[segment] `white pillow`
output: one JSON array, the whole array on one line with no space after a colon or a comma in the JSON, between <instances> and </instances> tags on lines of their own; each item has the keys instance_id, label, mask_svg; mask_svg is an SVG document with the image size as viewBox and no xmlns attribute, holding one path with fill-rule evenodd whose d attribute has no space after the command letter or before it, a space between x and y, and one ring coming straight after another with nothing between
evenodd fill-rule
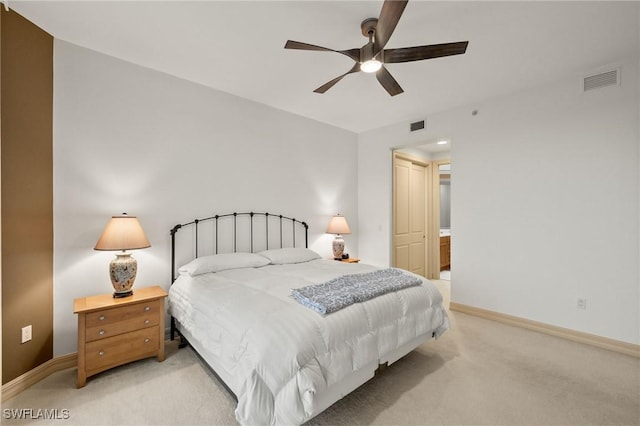
<instances>
[{"instance_id":1,"label":"white pillow","mask_svg":"<svg viewBox=\"0 0 640 426\"><path fill-rule=\"evenodd\" d=\"M269 260L262 256L251 253L225 253L221 254L200 257L179 268L179 273L194 276L207 273L216 272L232 269L259 267L269 264Z\"/></svg>"},{"instance_id":2,"label":"white pillow","mask_svg":"<svg viewBox=\"0 0 640 426\"><path fill-rule=\"evenodd\" d=\"M321 258L321 256L312 250L305 248L283 248L281 249L274 249L260 252L259 255L263 256L269 260L271 264L286 264L306 262Z\"/></svg>"}]
</instances>

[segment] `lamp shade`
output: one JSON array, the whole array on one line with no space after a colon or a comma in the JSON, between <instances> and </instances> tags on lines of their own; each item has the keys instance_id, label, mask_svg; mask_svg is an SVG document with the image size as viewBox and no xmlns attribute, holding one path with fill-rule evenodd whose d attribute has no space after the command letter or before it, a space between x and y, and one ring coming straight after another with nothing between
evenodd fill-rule
<instances>
[{"instance_id":1,"label":"lamp shade","mask_svg":"<svg viewBox=\"0 0 640 426\"><path fill-rule=\"evenodd\" d=\"M340 234L344 235L347 234L351 234L350 229L345 217L338 214L332 218L327 228L326 233L331 234Z\"/></svg>"},{"instance_id":2,"label":"lamp shade","mask_svg":"<svg viewBox=\"0 0 640 426\"><path fill-rule=\"evenodd\" d=\"M119 216L113 216L108 223L94 248L96 250L112 251L119 250L130 250L147 248L151 246L136 216L129 216L124 214Z\"/></svg>"}]
</instances>

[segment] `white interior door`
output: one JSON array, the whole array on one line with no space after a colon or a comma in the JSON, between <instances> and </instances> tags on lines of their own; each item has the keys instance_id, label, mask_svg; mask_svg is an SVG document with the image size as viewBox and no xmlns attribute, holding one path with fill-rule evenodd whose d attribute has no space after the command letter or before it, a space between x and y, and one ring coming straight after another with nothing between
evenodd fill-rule
<instances>
[{"instance_id":1,"label":"white interior door","mask_svg":"<svg viewBox=\"0 0 640 426\"><path fill-rule=\"evenodd\" d=\"M393 263L396 267L410 271L422 276L426 276L426 195L427 167L423 164L394 156L394 187L393 191L394 197Z\"/></svg>"}]
</instances>

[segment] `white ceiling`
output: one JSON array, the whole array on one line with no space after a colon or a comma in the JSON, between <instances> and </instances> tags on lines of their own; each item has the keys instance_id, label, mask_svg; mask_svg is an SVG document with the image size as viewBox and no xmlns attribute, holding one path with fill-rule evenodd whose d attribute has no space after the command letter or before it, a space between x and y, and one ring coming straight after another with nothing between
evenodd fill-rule
<instances>
[{"instance_id":1,"label":"white ceiling","mask_svg":"<svg viewBox=\"0 0 640 426\"><path fill-rule=\"evenodd\" d=\"M350 69L353 61L337 53L288 50L283 48L287 38L340 50L362 46L367 41L360 32L360 22L366 18L379 16L382 1L207 1L201 2L179 1L40 1L10 0L9 6L57 38L223 91L356 132L361 132L390 124L421 119L432 113L466 105L472 105L500 95L538 86L562 77L575 76L578 80L585 72L638 54L639 2L506 2L410 1L386 48L391 48L469 40L469 47L464 55L386 66L406 92L391 98L372 75L359 73L347 76L324 95L313 93L313 89Z\"/></svg>"}]
</instances>

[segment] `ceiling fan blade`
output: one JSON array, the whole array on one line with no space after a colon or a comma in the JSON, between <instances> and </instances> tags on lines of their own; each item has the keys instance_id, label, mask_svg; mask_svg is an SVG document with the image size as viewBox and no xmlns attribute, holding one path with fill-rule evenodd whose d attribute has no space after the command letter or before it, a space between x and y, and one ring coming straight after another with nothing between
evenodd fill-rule
<instances>
[{"instance_id":1,"label":"ceiling fan blade","mask_svg":"<svg viewBox=\"0 0 640 426\"><path fill-rule=\"evenodd\" d=\"M407 4L408 0L385 0L379 17L374 36L374 56L383 49L389 40Z\"/></svg>"},{"instance_id":2,"label":"ceiling fan blade","mask_svg":"<svg viewBox=\"0 0 640 426\"><path fill-rule=\"evenodd\" d=\"M404 92L404 91L390 73L383 65L376 73L376 78L385 89L392 96L394 96Z\"/></svg>"},{"instance_id":3,"label":"ceiling fan blade","mask_svg":"<svg viewBox=\"0 0 640 426\"><path fill-rule=\"evenodd\" d=\"M355 49L343 50L341 51L301 42L289 40L288 39L284 47L286 49L308 50L315 51L328 51L333 52L340 53L349 57L355 61L360 61L360 49Z\"/></svg>"},{"instance_id":4,"label":"ceiling fan blade","mask_svg":"<svg viewBox=\"0 0 640 426\"><path fill-rule=\"evenodd\" d=\"M356 63L350 70L342 75L339 76L326 83L314 90L315 93L318 93L322 94L324 93L332 87L343 78L347 75L356 72L360 71L360 67L358 63Z\"/></svg>"},{"instance_id":5,"label":"ceiling fan blade","mask_svg":"<svg viewBox=\"0 0 640 426\"><path fill-rule=\"evenodd\" d=\"M462 54L466 52L468 41L459 42L439 44L395 49L388 49L384 50L384 63L395 63L415 61Z\"/></svg>"}]
</instances>

